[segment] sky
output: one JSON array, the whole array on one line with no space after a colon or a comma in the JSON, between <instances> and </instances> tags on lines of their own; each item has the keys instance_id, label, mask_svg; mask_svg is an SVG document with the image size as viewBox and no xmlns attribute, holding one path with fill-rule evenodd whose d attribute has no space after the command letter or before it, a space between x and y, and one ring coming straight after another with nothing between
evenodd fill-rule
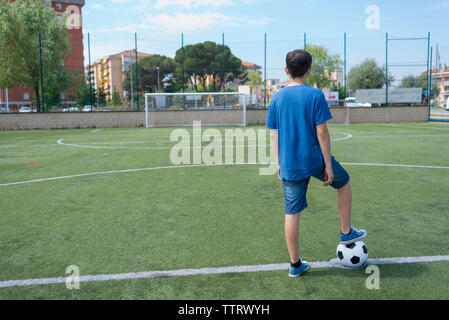
<instances>
[{"instance_id":1,"label":"sky","mask_svg":"<svg viewBox=\"0 0 449 320\"><path fill-rule=\"evenodd\" d=\"M181 34L184 34L184 45L208 41L221 42L224 33L225 43L238 58L264 67L265 55L265 34L267 34L266 67L267 79L288 79L284 72L285 56L291 50L303 48L305 32L307 43L325 46L331 54L338 54L344 59L344 33L346 32L347 64L348 70L368 58L374 58L381 67L386 63L386 33L392 38L425 38L421 40L388 41L388 59L391 73L397 81L409 74L416 75L426 71L428 49L427 36L430 31L430 45L433 49L433 63L437 45L442 63L449 64L449 0L312 0L241 0L87 0L83 10L83 24L85 55L85 63L88 64L87 38L86 33L90 33L92 61L135 47L134 34L137 33L139 51L173 57L181 45Z\"/></svg>"}]
</instances>

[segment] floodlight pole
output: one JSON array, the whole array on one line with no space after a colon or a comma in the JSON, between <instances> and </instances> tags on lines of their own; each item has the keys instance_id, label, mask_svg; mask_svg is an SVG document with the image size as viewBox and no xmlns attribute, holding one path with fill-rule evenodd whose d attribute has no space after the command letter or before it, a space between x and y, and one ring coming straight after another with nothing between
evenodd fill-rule
<instances>
[{"instance_id":1,"label":"floodlight pole","mask_svg":"<svg viewBox=\"0 0 449 320\"><path fill-rule=\"evenodd\" d=\"M305 32L304 34L304 50L306 50L307 40L307 36Z\"/></svg>"}]
</instances>

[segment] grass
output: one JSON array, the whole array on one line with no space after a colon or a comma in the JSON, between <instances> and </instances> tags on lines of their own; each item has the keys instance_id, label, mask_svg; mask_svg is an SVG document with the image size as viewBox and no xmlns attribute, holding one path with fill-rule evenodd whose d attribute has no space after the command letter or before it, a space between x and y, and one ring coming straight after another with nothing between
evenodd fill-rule
<instances>
[{"instance_id":1,"label":"grass","mask_svg":"<svg viewBox=\"0 0 449 320\"><path fill-rule=\"evenodd\" d=\"M275 176L260 176L258 164L140 171L88 176L1 187L0 264L0 281L66 276L65 271L68 265L77 265L82 275L121 273L161 270L281 263L288 261L283 231L283 195L281 185ZM6 288L0 289L0 299L447 299L449 261L417 264L380 266L380 290L367 290L364 284L368 275L364 270L315 269L299 279L289 279L284 271L81 283L81 290L67 290L64 284ZM371 258L442 255L449 255L449 226L447 222L449 179L447 169L362 166L347 166L353 186L353 224L370 232L366 241ZM103 171L171 166L169 136L174 128L135 129L67 130L0 132L0 184ZM449 166L449 126L442 124L395 124L368 125L331 125L332 138L343 138L347 132L354 138L333 142L333 153L339 162ZM304 212L301 222L301 254L307 261L322 261L334 258L338 239L338 213L335 202L335 192L312 179L308 195L309 209ZM60 138L64 143L103 148L97 149L58 145Z\"/></svg>"}]
</instances>

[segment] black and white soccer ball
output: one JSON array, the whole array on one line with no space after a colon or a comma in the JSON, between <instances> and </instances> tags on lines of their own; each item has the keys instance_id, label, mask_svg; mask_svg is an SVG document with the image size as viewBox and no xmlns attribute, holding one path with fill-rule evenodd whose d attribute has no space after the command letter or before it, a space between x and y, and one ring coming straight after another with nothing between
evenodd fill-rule
<instances>
[{"instance_id":1,"label":"black and white soccer ball","mask_svg":"<svg viewBox=\"0 0 449 320\"><path fill-rule=\"evenodd\" d=\"M338 262L344 266L350 268L357 268L362 267L368 258L368 249L366 245L363 241L357 241L350 244L342 244L340 243L337 247L337 254Z\"/></svg>"}]
</instances>

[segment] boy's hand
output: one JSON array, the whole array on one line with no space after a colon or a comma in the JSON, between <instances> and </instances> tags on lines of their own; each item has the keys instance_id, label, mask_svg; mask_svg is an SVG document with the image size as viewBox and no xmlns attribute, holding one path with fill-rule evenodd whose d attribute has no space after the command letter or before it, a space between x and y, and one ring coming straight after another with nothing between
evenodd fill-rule
<instances>
[{"instance_id":1,"label":"boy's hand","mask_svg":"<svg viewBox=\"0 0 449 320\"><path fill-rule=\"evenodd\" d=\"M331 185L334 179L334 176L332 166L327 166L326 165L324 174L325 176L325 180L323 186L327 186Z\"/></svg>"},{"instance_id":2,"label":"boy's hand","mask_svg":"<svg viewBox=\"0 0 449 320\"><path fill-rule=\"evenodd\" d=\"M281 180L282 180L280 174L280 165L277 165L277 169L278 179Z\"/></svg>"}]
</instances>

